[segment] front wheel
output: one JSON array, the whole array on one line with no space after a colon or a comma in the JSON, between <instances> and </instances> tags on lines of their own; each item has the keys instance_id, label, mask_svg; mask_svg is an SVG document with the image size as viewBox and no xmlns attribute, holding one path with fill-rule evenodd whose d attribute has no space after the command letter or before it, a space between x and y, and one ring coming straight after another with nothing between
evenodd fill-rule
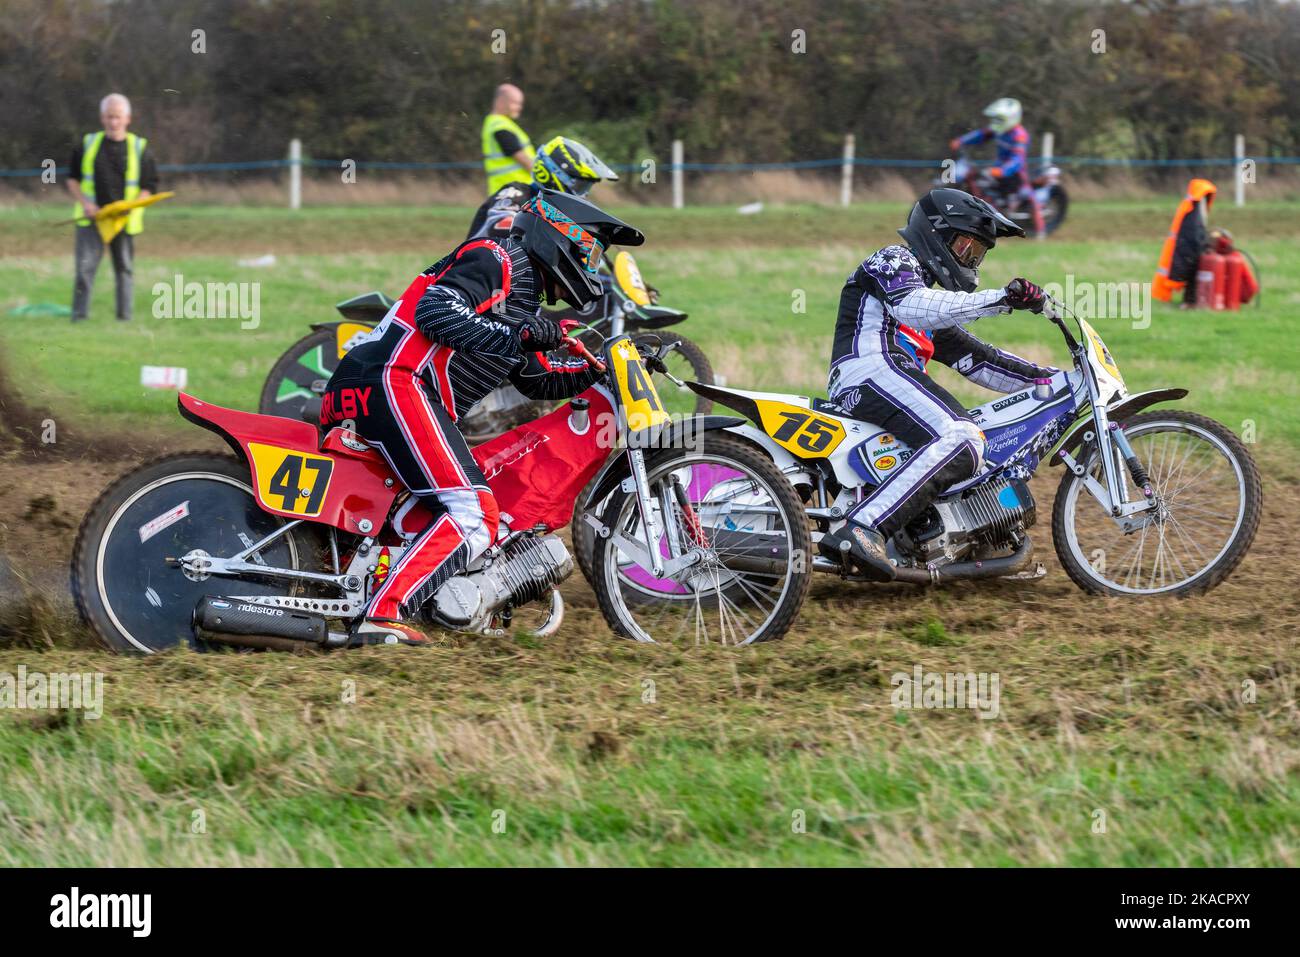
<instances>
[{"instance_id":1,"label":"front wheel","mask_svg":"<svg viewBox=\"0 0 1300 957\"><path fill-rule=\"evenodd\" d=\"M742 645L781 638L792 624L811 585L811 535L802 504L786 478L764 453L725 433L709 432L691 449L665 449L645 454L653 523L660 531L655 545L666 564L684 555L691 561L658 579L643 558L646 538L636 494L616 492L604 505L600 521L612 534L595 537L592 565L593 586L602 612L615 633L634 640ZM618 544L617 535L640 545L642 557Z\"/></svg>"},{"instance_id":2,"label":"front wheel","mask_svg":"<svg viewBox=\"0 0 1300 957\"><path fill-rule=\"evenodd\" d=\"M1174 410L1133 415L1122 426L1139 461L1147 468L1157 507L1126 533L1084 487L1086 475L1105 485L1100 450L1094 442L1079 453L1085 476L1067 472L1059 485L1053 509L1053 535L1056 552L1069 577L1087 592L1117 596L1182 595L1204 592L1226 579L1241 561L1255 538L1262 510L1262 486L1256 465L1241 440L1223 425L1197 414ZM1115 468L1127 486L1129 501L1143 499L1118 455Z\"/></svg>"},{"instance_id":3,"label":"front wheel","mask_svg":"<svg viewBox=\"0 0 1300 957\"><path fill-rule=\"evenodd\" d=\"M189 576L174 561L196 551L217 557L233 557L282 527L287 521L261 510L254 497L248 468L231 456L202 453L180 453L142 465L110 485L89 510L78 533L73 555L72 590L79 613L102 643L122 653L153 653L178 645L198 646L191 621L196 604L203 596L296 594L287 580ZM295 570L313 564L312 547L300 528L290 530L248 557L251 562Z\"/></svg>"},{"instance_id":4,"label":"front wheel","mask_svg":"<svg viewBox=\"0 0 1300 957\"><path fill-rule=\"evenodd\" d=\"M1049 189L1047 198L1041 209L1041 213L1044 225L1044 235L1052 235L1064 222L1068 208L1068 195L1061 185L1052 185Z\"/></svg>"}]
</instances>

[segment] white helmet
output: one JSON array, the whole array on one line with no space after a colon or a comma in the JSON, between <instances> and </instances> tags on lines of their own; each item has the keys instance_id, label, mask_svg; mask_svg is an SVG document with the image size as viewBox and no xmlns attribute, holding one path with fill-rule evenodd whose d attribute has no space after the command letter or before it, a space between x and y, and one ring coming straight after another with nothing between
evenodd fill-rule
<instances>
[{"instance_id":1,"label":"white helmet","mask_svg":"<svg viewBox=\"0 0 1300 957\"><path fill-rule=\"evenodd\" d=\"M989 127L996 133L1001 134L1013 128L1021 122L1022 114L1022 108L1020 102L1015 98L1004 97L995 101L985 108L984 114L989 120Z\"/></svg>"}]
</instances>

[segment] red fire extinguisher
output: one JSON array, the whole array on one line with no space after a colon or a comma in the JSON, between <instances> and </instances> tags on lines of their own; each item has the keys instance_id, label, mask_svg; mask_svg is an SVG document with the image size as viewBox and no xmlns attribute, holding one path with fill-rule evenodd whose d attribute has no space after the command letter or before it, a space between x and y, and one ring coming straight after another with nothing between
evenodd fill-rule
<instances>
[{"instance_id":1,"label":"red fire extinguisher","mask_svg":"<svg viewBox=\"0 0 1300 957\"><path fill-rule=\"evenodd\" d=\"M1197 305L1208 308L1235 310L1243 303L1250 301L1259 290L1259 285L1253 266L1242 252L1236 249L1233 237L1228 230L1220 228L1211 232L1211 249L1202 256L1198 266Z\"/></svg>"},{"instance_id":2,"label":"red fire extinguisher","mask_svg":"<svg viewBox=\"0 0 1300 957\"><path fill-rule=\"evenodd\" d=\"M1225 278L1227 257L1212 250L1202 254L1198 263L1196 301L1197 308L1224 309Z\"/></svg>"},{"instance_id":3,"label":"red fire extinguisher","mask_svg":"<svg viewBox=\"0 0 1300 957\"><path fill-rule=\"evenodd\" d=\"M1234 250L1224 255L1223 309L1236 310L1240 308L1242 291L1242 281L1245 270L1245 264L1244 257L1238 252Z\"/></svg>"}]
</instances>

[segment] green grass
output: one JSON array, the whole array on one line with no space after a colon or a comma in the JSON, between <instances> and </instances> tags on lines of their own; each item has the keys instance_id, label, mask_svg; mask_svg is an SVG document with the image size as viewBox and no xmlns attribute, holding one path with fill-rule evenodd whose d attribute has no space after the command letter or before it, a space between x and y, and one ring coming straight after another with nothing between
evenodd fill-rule
<instances>
[{"instance_id":1,"label":"green grass","mask_svg":"<svg viewBox=\"0 0 1300 957\"><path fill-rule=\"evenodd\" d=\"M181 428L170 412L174 397L138 386L142 364L185 366L192 391L217 404L253 409L268 365L313 322L332 319L332 303L374 287L396 294L456 237L447 233L461 211L314 210L300 220L284 210L182 209L174 214L196 231L213 225L227 244L224 254L168 254L172 239L183 248L191 241L172 221L139 242L135 323L126 327L111 320L111 269L102 267L89 325L73 328L65 319L14 317L9 310L27 303L70 301L71 256L10 257L0 263L0 340L21 392L65 417L92 417L100 429ZM846 213L793 207L748 217L697 208L676 219L666 210L624 211L644 218L651 242L637 254L645 275L663 291L663 301L691 313L681 331L699 342L732 386L822 394L831 333L842 280L863 256L891 238L892 208L864 207L856 233ZM1154 302L1149 327L1136 329L1131 318L1102 318L1095 321L1134 390L1172 385L1192 390L1187 404L1240 430L1249 419L1260 442L1300 443L1295 370L1300 362L1292 318L1300 302L1300 256L1292 241L1239 234L1260 265L1265 284L1263 306L1236 313L1184 313ZM1142 283L1151 280L1155 239L1073 240L1069 232L1048 243L1005 241L983 270L986 288L1021 274L1041 283ZM180 274L187 282L258 282L261 318L257 329L242 329L240 319L154 318L152 289ZM980 321L971 329L996 344L1047 362L1065 363L1061 336L1042 319L1019 315ZM1130 233L1140 203L1076 211L1075 233L1090 229ZM277 264L267 270L239 267L236 260L278 250ZM984 399L941 369L937 377L972 402ZM1264 236L1274 233L1267 210L1247 208ZM819 214L826 217L825 241L815 242L809 232ZM3 214L15 227L28 222L29 210ZM402 234L408 252L378 251ZM285 254L278 244L328 250ZM430 231L445 245L422 241ZM343 251L351 237L358 251ZM1152 221L1152 237L1165 227Z\"/></svg>"},{"instance_id":2,"label":"green grass","mask_svg":"<svg viewBox=\"0 0 1300 957\"><path fill-rule=\"evenodd\" d=\"M1205 598L1132 604L1083 596L1051 561L1046 522L1051 486L1039 479L1039 546L1050 573L1040 584L918 590L852 588L821 578L785 642L753 649L639 647L610 637L585 586L569 583L566 627L547 642L441 638L434 647L315 656L174 654L129 660L93 650L57 608L35 600L13 637L0 628L0 671L104 671L104 719L0 710L0 865L298 864L1041 865L1296 865L1300 856L1300 721L1296 721L1297 611L1288 548L1300 535L1295 309L1300 305L1300 268L1290 208L1260 204L1220 215L1261 263L1265 305L1236 314L1184 313L1156 304L1148 329L1117 318L1096 321L1134 390L1177 385L1192 390L1183 406L1253 430L1266 481L1266 521L1250 557L1233 578ZM344 297L374 288L395 292L457 240L467 209L159 209L138 248L136 323L111 320L111 269L102 267L89 324L11 316L15 306L71 299L70 237L51 226L63 204L0 210L0 340L9 380L24 401L84 430L154 436L181 447L200 437L176 415L174 395L139 388L140 364L186 365L193 393L223 405L252 408L269 363ZM666 302L692 314L681 330L700 343L733 386L821 394L839 286L858 260L892 237L901 209L870 203L847 211L792 207L743 218L728 210L622 210L651 237L637 259ZM1042 282L1148 282L1171 203L1080 205L1060 239L1003 244L988 262L986 286L1020 275ZM79 512L116 465L0 456L0 474L24 490L0 518L27 546L6 551L20 572L30 560L56 589ZM928 671L998 671L1002 680L1001 718L986 722L965 711L894 711L889 679L920 664ZM157 319L150 314L152 284L186 280L261 282L261 326L243 331L237 319ZM1040 318L983 319L974 332L1041 361L1064 361L1060 335ZM241 269L236 260L275 252L272 269ZM37 490L59 505L20 514Z\"/></svg>"},{"instance_id":3,"label":"green grass","mask_svg":"<svg viewBox=\"0 0 1300 957\"><path fill-rule=\"evenodd\" d=\"M280 864L329 865L948 865L1189 866L1294 863L1300 785L1293 731L1283 719L1220 701L1213 728L1187 740L1143 726L1162 710L1158 687L1137 669L1128 714L1113 701L1100 729L1081 730L1086 709L1027 721L1030 687L1009 690L1005 720L985 723L969 713L893 712L887 705L891 664L871 659L887 645L856 639L748 652L738 663L726 649L687 654L570 639L542 651L482 641L453 648L370 652L321 658L168 655L142 662L52 652L40 658L45 668L105 668L105 715L99 721L31 714L0 718L0 774L6 782L0 813L0 865ZM18 656L0 652L0 669L13 668ZM657 683L654 701L642 695L649 676Z\"/></svg>"}]
</instances>

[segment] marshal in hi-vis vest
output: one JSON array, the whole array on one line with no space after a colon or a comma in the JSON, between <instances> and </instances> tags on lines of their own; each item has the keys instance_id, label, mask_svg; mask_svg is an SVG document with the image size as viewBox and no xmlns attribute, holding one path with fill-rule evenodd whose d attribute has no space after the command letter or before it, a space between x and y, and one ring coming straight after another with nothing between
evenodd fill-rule
<instances>
[{"instance_id":1,"label":"marshal in hi-vis vest","mask_svg":"<svg viewBox=\"0 0 1300 957\"><path fill-rule=\"evenodd\" d=\"M140 191L141 156L147 145L147 139L128 132L126 136L127 158L124 199L131 200L138 198ZM83 136L83 153L80 182L82 194L92 202L98 203L95 193L94 178L94 163L105 136L104 131ZM125 232L133 236L143 231L143 207L130 211ZM80 204L74 204L73 212L78 226L90 226L92 221L85 217Z\"/></svg>"},{"instance_id":2,"label":"marshal in hi-vis vest","mask_svg":"<svg viewBox=\"0 0 1300 957\"><path fill-rule=\"evenodd\" d=\"M534 153L529 137L521 127L510 118L501 114L490 114L485 117L482 129L481 141L484 169L487 179L487 191L490 196L508 183L518 182L527 184L532 181L531 164ZM502 153L494 135L500 130L508 130L517 136L530 157L529 169L521 167L512 156Z\"/></svg>"}]
</instances>

